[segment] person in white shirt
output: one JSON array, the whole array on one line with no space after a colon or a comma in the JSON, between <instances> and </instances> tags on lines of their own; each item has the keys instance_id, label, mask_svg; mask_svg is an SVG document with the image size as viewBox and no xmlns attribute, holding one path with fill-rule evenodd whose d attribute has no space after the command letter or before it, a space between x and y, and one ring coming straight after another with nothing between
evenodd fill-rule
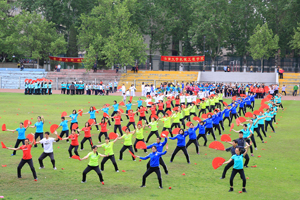
<instances>
[{"instance_id":1,"label":"person in white shirt","mask_svg":"<svg viewBox=\"0 0 300 200\"><path fill-rule=\"evenodd\" d=\"M134 98L136 89L133 83L130 88L131 93L131 97L132 95Z\"/></svg>"},{"instance_id":2,"label":"person in white shirt","mask_svg":"<svg viewBox=\"0 0 300 200\"><path fill-rule=\"evenodd\" d=\"M147 109L150 109L152 104L149 103L153 101L152 100L151 96L148 96L146 100L145 99ZM148 113L147 110L146 113Z\"/></svg>"},{"instance_id":3,"label":"person in white shirt","mask_svg":"<svg viewBox=\"0 0 300 200\"><path fill-rule=\"evenodd\" d=\"M141 88L142 92L142 96L146 96L146 94L144 82L142 82Z\"/></svg>"},{"instance_id":4,"label":"person in white shirt","mask_svg":"<svg viewBox=\"0 0 300 200\"><path fill-rule=\"evenodd\" d=\"M185 101L186 97L183 95L181 95L180 98L180 103L181 105L185 105Z\"/></svg>"},{"instance_id":5,"label":"person in white shirt","mask_svg":"<svg viewBox=\"0 0 300 200\"><path fill-rule=\"evenodd\" d=\"M125 93L126 93L126 88L124 84L122 86L122 94Z\"/></svg>"},{"instance_id":6,"label":"person in white shirt","mask_svg":"<svg viewBox=\"0 0 300 200\"><path fill-rule=\"evenodd\" d=\"M129 98L130 94L129 90L128 89L126 92L126 96L128 96Z\"/></svg>"},{"instance_id":7,"label":"person in white shirt","mask_svg":"<svg viewBox=\"0 0 300 200\"><path fill-rule=\"evenodd\" d=\"M40 167L39 169L41 169L45 168L43 164L43 159L44 159L48 156L50 157L52 165L53 165L53 169L56 170L57 168L55 166L55 161L53 153L53 142L55 142L59 140L57 134L56 130L55 133L57 138L56 139L52 138L49 137L49 132L45 132L45 138L44 138L38 142L36 142L36 144L40 144L39 143L43 145L44 151L41 155L38 160L39 161Z\"/></svg>"},{"instance_id":8,"label":"person in white shirt","mask_svg":"<svg viewBox=\"0 0 300 200\"><path fill-rule=\"evenodd\" d=\"M125 93L122 94L123 98L123 102L126 103L126 97L127 97Z\"/></svg>"},{"instance_id":9,"label":"person in white shirt","mask_svg":"<svg viewBox=\"0 0 300 200\"><path fill-rule=\"evenodd\" d=\"M155 104L158 104L161 98L161 97L157 95L159 94L154 94L156 95L152 98L155 100Z\"/></svg>"},{"instance_id":10,"label":"person in white shirt","mask_svg":"<svg viewBox=\"0 0 300 200\"><path fill-rule=\"evenodd\" d=\"M185 97L187 101L187 107L191 105L192 103L192 96L188 95L188 94L187 92Z\"/></svg>"},{"instance_id":11,"label":"person in white shirt","mask_svg":"<svg viewBox=\"0 0 300 200\"><path fill-rule=\"evenodd\" d=\"M146 85L145 90L146 90L146 94L147 96L151 94L151 87L148 85Z\"/></svg>"}]
</instances>

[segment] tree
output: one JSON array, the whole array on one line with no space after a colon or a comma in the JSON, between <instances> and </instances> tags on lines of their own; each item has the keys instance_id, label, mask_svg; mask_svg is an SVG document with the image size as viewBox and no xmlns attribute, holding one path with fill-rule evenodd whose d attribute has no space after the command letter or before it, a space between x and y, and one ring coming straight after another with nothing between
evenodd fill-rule
<instances>
[{"instance_id":1,"label":"tree","mask_svg":"<svg viewBox=\"0 0 300 200\"><path fill-rule=\"evenodd\" d=\"M66 43L62 35L57 34L54 23L46 21L41 15L35 12L29 13L30 12L25 12L21 14L9 19L9 28L14 29L13 33L6 38L6 41L12 45L12 48L10 49L10 53L16 53L24 55L32 58L33 59L37 59L38 63L40 59L45 59L51 54L55 55L66 52Z\"/></svg>"},{"instance_id":2,"label":"tree","mask_svg":"<svg viewBox=\"0 0 300 200\"><path fill-rule=\"evenodd\" d=\"M82 15L81 19L82 23L79 29L79 41L82 49L86 51L84 62L86 68L91 69L95 60L103 60L109 67L117 63L123 65L134 65L136 59L144 63L146 59L146 45L144 42L142 35L139 31L138 27L131 22L130 18L132 15L126 5L136 1L134 0L99 0L99 6L93 8L93 9L89 15Z\"/></svg>"},{"instance_id":3,"label":"tree","mask_svg":"<svg viewBox=\"0 0 300 200\"><path fill-rule=\"evenodd\" d=\"M300 50L300 25L298 22L298 26L297 29L294 29L294 36L293 34L292 39L289 44L292 49L296 50Z\"/></svg>"},{"instance_id":4,"label":"tree","mask_svg":"<svg viewBox=\"0 0 300 200\"><path fill-rule=\"evenodd\" d=\"M1 51L0 53L2 54L1 56L3 60L4 61L7 54L10 48L10 45L7 43L6 38L11 32L13 30L9 29L8 30L8 26L7 22L9 18L9 12L10 6L7 2L7 0L0 0L0 37L0 47Z\"/></svg>"},{"instance_id":5,"label":"tree","mask_svg":"<svg viewBox=\"0 0 300 200\"><path fill-rule=\"evenodd\" d=\"M228 9L228 0L200 0L195 3L194 7L196 8L193 14L193 20L194 18L193 24L189 30L189 37L191 37L192 45L196 47L198 51L204 52L203 51L204 42L203 38L205 37L205 46L208 52L212 59L212 67L214 63L217 56L222 55L222 47L226 47L226 41L228 38L229 31L228 30L230 26L229 16Z\"/></svg>"},{"instance_id":6,"label":"tree","mask_svg":"<svg viewBox=\"0 0 300 200\"><path fill-rule=\"evenodd\" d=\"M274 56L279 47L278 44L279 39L278 35L274 35L272 30L268 28L268 24L266 23L261 26L259 25L255 28L254 33L250 38L248 42L249 42L249 49L248 49L254 59L260 59L261 61L261 69L263 73L263 61L264 59L268 59L273 56Z\"/></svg>"}]
</instances>

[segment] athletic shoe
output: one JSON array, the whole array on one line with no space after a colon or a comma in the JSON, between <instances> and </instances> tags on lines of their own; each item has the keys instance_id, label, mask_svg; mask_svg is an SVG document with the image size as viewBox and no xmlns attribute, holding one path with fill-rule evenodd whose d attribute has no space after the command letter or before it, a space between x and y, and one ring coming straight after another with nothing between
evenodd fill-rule
<instances>
[{"instance_id":1,"label":"athletic shoe","mask_svg":"<svg viewBox=\"0 0 300 200\"><path fill-rule=\"evenodd\" d=\"M199 151L197 154L200 155Z\"/></svg>"},{"instance_id":2,"label":"athletic shoe","mask_svg":"<svg viewBox=\"0 0 300 200\"><path fill-rule=\"evenodd\" d=\"M231 189L227 192L233 192L234 191L233 188L229 188Z\"/></svg>"},{"instance_id":3,"label":"athletic shoe","mask_svg":"<svg viewBox=\"0 0 300 200\"><path fill-rule=\"evenodd\" d=\"M202 145L205 147L207 147L207 145Z\"/></svg>"},{"instance_id":4,"label":"athletic shoe","mask_svg":"<svg viewBox=\"0 0 300 200\"><path fill-rule=\"evenodd\" d=\"M137 160L132 160L135 161Z\"/></svg>"},{"instance_id":5,"label":"athletic shoe","mask_svg":"<svg viewBox=\"0 0 300 200\"><path fill-rule=\"evenodd\" d=\"M139 186L142 188L143 187L147 187L144 185Z\"/></svg>"},{"instance_id":6,"label":"athletic shoe","mask_svg":"<svg viewBox=\"0 0 300 200\"><path fill-rule=\"evenodd\" d=\"M246 168L248 168L248 166L243 166Z\"/></svg>"},{"instance_id":7,"label":"athletic shoe","mask_svg":"<svg viewBox=\"0 0 300 200\"><path fill-rule=\"evenodd\" d=\"M261 142L264 143L264 141Z\"/></svg>"},{"instance_id":8,"label":"athletic shoe","mask_svg":"<svg viewBox=\"0 0 300 200\"><path fill-rule=\"evenodd\" d=\"M122 161L124 159L119 159L119 161Z\"/></svg>"},{"instance_id":9,"label":"athletic shoe","mask_svg":"<svg viewBox=\"0 0 300 200\"><path fill-rule=\"evenodd\" d=\"M216 138L215 141L217 141Z\"/></svg>"},{"instance_id":10,"label":"athletic shoe","mask_svg":"<svg viewBox=\"0 0 300 200\"><path fill-rule=\"evenodd\" d=\"M81 183L86 183L86 181L83 182L82 180Z\"/></svg>"},{"instance_id":11,"label":"athletic shoe","mask_svg":"<svg viewBox=\"0 0 300 200\"><path fill-rule=\"evenodd\" d=\"M218 178L221 179L225 179L225 177L220 177L222 178Z\"/></svg>"},{"instance_id":12,"label":"athletic shoe","mask_svg":"<svg viewBox=\"0 0 300 200\"><path fill-rule=\"evenodd\" d=\"M257 148L254 149L257 150Z\"/></svg>"},{"instance_id":13,"label":"athletic shoe","mask_svg":"<svg viewBox=\"0 0 300 200\"><path fill-rule=\"evenodd\" d=\"M244 189L243 187L242 192L248 193L247 192L245 188Z\"/></svg>"},{"instance_id":14,"label":"athletic shoe","mask_svg":"<svg viewBox=\"0 0 300 200\"><path fill-rule=\"evenodd\" d=\"M100 129L96 130L99 131L99 130Z\"/></svg>"},{"instance_id":15,"label":"athletic shoe","mask_svg":"<svg viewBox=\"0 0 300 200\"><path fill-rule=\"evenodd\" d=\"M115 171L118 172L119 172L119 170Z\"/></svg>"},{"instance_id":16,"label":"athletic shoe","mask_svg":"<svg viewBox=\"0 0 300 200\"><path fill-rule=\"evenodd\" d=\"M163 189L163 187L159 186L159 189Z\"/></svg>"},{"instance_id":17,"label":"athletic shoe","mask_svg":"<svg viewBox=\"0 0 300 200\"><path fill-rule=\"evenodd\" d=\"M46 167L42 166L44 167L39 167L39 169L44 169Z\"/></svg>"},{"instance_id":18,"label":"athletic shoe","mask_svg":"<svg viewBox=\"0 0 300 200\"><path fill-rule=\"evenodd\" d=\"M35 179L33 180L36 181L39 179L37 178Z\"/></svg>"},{"instance_id":19,"label":"athletic shoe","mask_svg":"<svg viewBox=\"0 0 300 200\"><path fill-rule=\"evenodd\" d=\"M104 185L104 182L102 180L101 184Z\"/></svg>"},{"instance_id":20,"label":"athletic shoe","mask_svg":"<svg viewBox=\"0 0 300 200\"><path fill-rule=\"evenodd\" d=\"M11 156L14 156L16 154L11 154Z\"/></svg>"},{"instance_id":21,"label":"athletic shoe","mask_svg":"<svg viewBox=\"0 0 300 200\"><path fill-rule=\"evenodd\" d=\"M83 151L85 149L80 149L80 151Z\"/></svg>"},{"instance_id":22,"label":"athletic shoe","mask_svg":"<svg viewBox=\"0 0 300 200\"><path fill-rule=\"evenodd\" d=\"M251 154L252 157L255 155Z\"/></svg>"},{"instance_id":23,"label":"athletic shoe","mask_svg":"<svg viewBox=\"0 0 300 200\"><path fill-rule=\"evenodd\" d=\"M57 168L55 167L52 169L57 170Z\"/></svg>"}]
</instances>

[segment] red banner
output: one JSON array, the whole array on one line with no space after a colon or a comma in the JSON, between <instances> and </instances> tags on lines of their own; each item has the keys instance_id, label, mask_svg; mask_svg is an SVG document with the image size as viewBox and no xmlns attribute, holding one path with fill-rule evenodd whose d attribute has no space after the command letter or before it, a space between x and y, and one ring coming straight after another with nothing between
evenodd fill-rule
<instances>
[{"instance_id":1,"label":"red banner","mask_svg":"<svg viewBox=\"0 0 300 200\"><path fill-rule=\"evenodd\" d=\"M63 62L69 62L80 63L82 62L84 58L68 57L59 57L49 56L50 60L58 61Z\"/></svg>"},{"instance_id":2,"label":"red banner","mask_svg":"<svg viewBox=\"0 0 300 200\"><path fill-rule=\"evenodd\" d=\"M205 61L205 56L161 56L161 61L168 62L201 62Z\"/></svg>"}]
</instances>

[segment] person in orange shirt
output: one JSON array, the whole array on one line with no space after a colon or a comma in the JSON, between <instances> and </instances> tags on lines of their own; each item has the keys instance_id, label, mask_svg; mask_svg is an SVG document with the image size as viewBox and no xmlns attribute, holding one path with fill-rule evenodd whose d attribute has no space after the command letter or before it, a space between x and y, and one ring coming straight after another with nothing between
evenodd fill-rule
<instances>
[{"instance_id":1,"label":"person in orange shirt","mask_svg":"<svg viewBox=\"0 0 300 200\"><path fill-rule=\"evenodd\" d=\"M91 134L91 126L95 125L95 121L93 124L89 125L89 124L87 121L85 124L85 128L84 126L80 131L79 129L79 132L83 131L84 133L84 137L81 142L81 146L80 150L82 151L84 149L83 146L84 148L84 143L88 140L90 143L91 147L93 147L92 139Z\"/></svg>"},{"instance_id":2,"label":"person in orange shirt","mask_svg":"<svg viewBox=\"0 0 300 200\"><path fill-rule=\"evenodd\" d=\"M75 148L74 151L74 153L78 156L79 156L78 151L79 144L78 139L78 135L79 137L80 133L76 133L77 131L78 130L74 129L72 130L72 134L66 138L62 138L62 140L66 140L71 139L71 143L68 150L70 157L71 159L72 155L72 151L74 147Z\"/></svg>"},{"instance_id":3,"label":"person in orange shirt","mask_svg":"<svg viewBox=\"0 0 300 200\"><path fill-rule=\"evenodd\" d=\"M22 178L21 174L21 170L23 166L24 166L27 162L30 167L35 180L36 182L38 178L37 177L35 169L33 165L32 157L31 153L31 149L33 145L30 142L28 138L26 138L25 141L25 145L20 146L22 147L14 148L9 148L7 147L6 149L17 151L17 150L21 150L23 151L23 155L22 159L17 168L17 170L18 178Z\"/></svg>"}]
</instances>

